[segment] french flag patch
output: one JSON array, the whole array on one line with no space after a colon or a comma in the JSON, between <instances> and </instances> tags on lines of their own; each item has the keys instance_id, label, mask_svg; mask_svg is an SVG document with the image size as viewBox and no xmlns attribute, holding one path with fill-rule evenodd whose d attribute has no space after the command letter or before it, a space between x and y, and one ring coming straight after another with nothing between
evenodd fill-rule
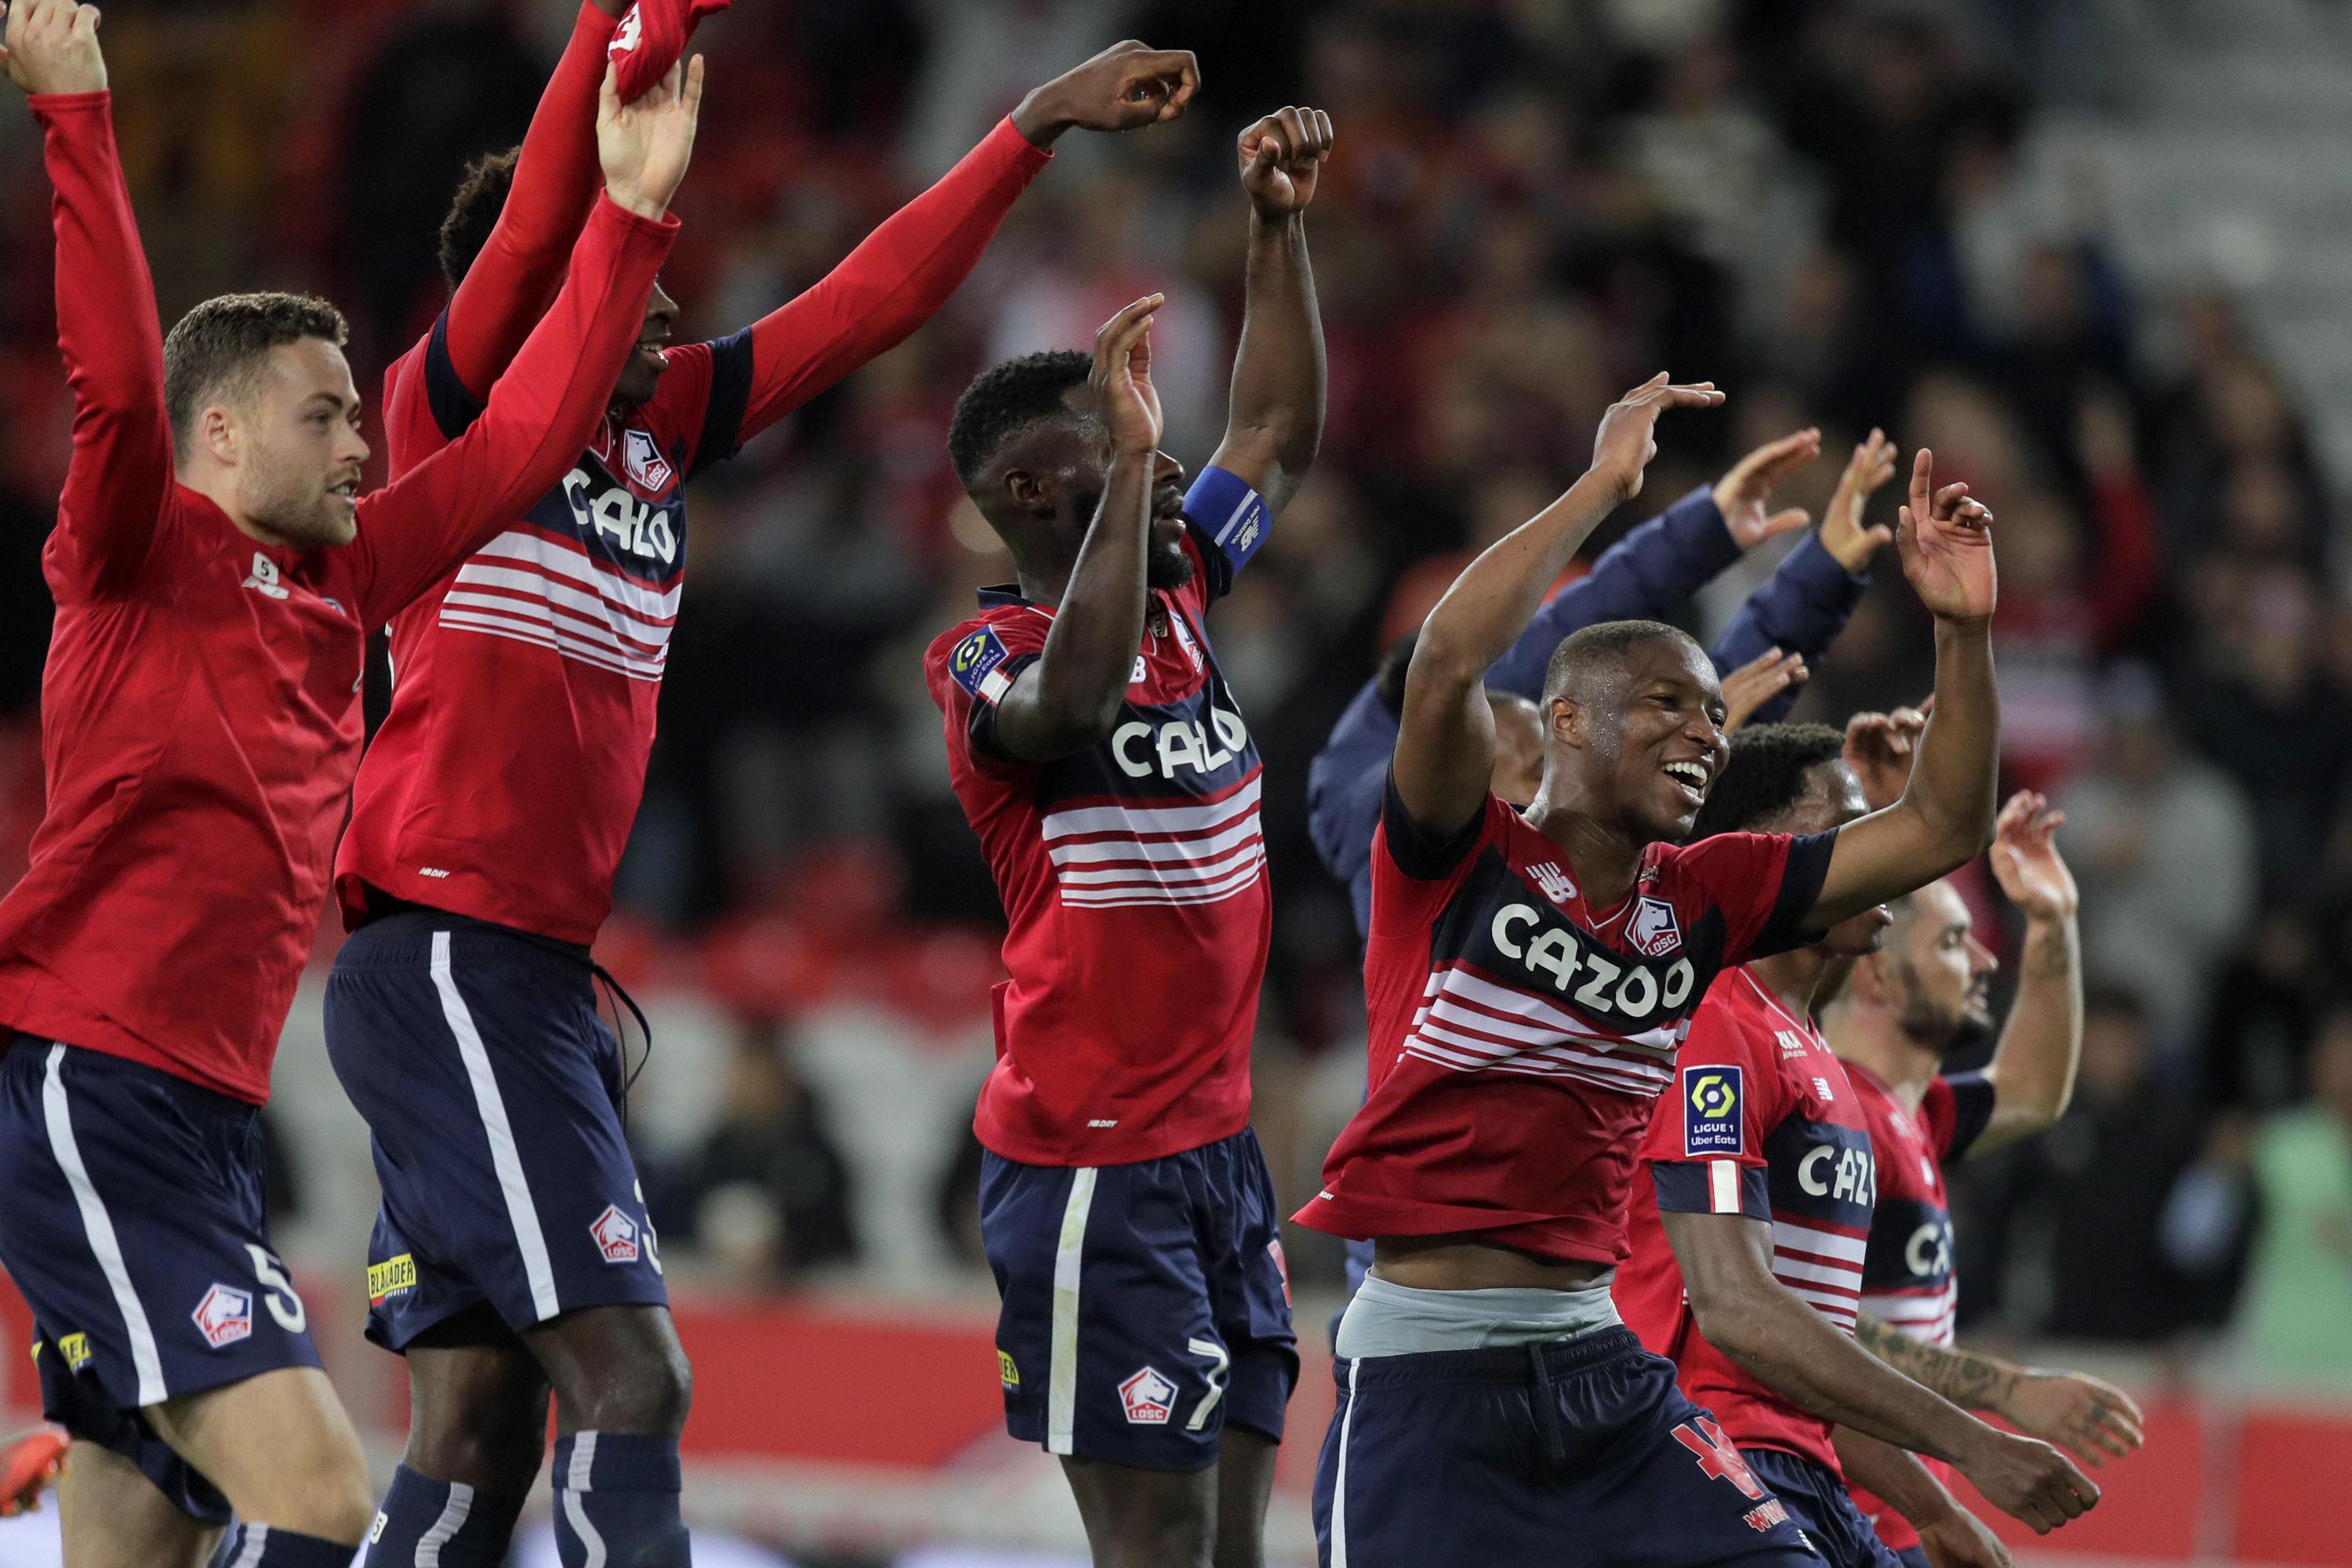
<instances>
[{"instance_id":1,"label":"french flag patch","mask_svg":"<svg viewBox=\"0 0 2352 1568\"><path fill-rule=\"evenodd\" d=\"M982 626L959 642L950 657L950 672L958 684L977 699L994 705L1010 688L1011 681L998 669L1009 654L992 628Z\"/></svg>"}]
</instances>

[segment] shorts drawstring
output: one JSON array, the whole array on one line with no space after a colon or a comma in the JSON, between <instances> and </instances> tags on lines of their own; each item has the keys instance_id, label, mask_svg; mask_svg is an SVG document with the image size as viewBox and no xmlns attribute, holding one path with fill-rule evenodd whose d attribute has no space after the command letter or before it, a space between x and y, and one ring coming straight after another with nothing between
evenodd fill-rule
<instances>
[{"instance_id":1,"label":"shorts drawstring","mask_svg":"<svg viewBox=\"0 0 2352 1568\"><path fill-rule=\"evenodd\" d=\"M1543 1359L1547 1342L1531 1342L1526 1345L1530 1368L1531 1397L1537 1422L1547 1455L1555 1462L1564 1462L1568 1456L1567 1445L1561 1429L1553 1384Z\"/></svg>"},{"instance_id":2,"label":"shorts drawstring","mask_svg":"<svg viewBox=\"0 0 2352 1568\"><path fill-rule=\"evenodd\" d=\"M625 1129L627 1122L629 1092L648 1062L653 1049L653 1036L646 1014L608 970L592 960L590 965L593 980L602 984L609 996L614 999L612 1021L614 1035L625 1068L626 1061L626 1034L623 1026L622 1008L624 1005L635 1018L644 1043L644 1049L635 1068L626 1070L621 1092L621 1112Z\"/></svg>"}]
</instances>

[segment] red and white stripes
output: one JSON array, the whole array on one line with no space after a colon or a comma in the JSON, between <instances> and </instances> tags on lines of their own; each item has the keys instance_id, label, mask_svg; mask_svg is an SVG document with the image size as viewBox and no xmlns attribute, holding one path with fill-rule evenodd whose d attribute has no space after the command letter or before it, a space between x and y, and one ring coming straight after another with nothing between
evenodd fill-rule
<instances>
[{"instance_id":1,"label":"red and white stripes","mask_svg":"<svg viewBox=\"0 0 2352 1568\"><path fill-rule=\"evenodd\" d=\"M682 584L662 592L610 570L577 546L527 530L508 530L464 564L442 603L439 622L451 627L518 640L553 649L565 658L639 680L658 681L665 668L668 641L679 605Z\"/></svg>"},{"instance_id":2,"label":"red and white stripes","mask_svg":"<svg viewBox=\"0 0 2352 1568\"><path fill-rule=\"evenodd\" d=\"M1776 1279L1847 1333L1853 1331L1860 1303L1867 1235L1813 1222L1775 1216L1773 1223L1773 1273Z\"/></svg>"},{"instance_id":3,"label":"red and white stripes","mask_svg":"<svg viewBox=\"0 0 2352 1568\"><path fill-rule=\"evenodd\" d=\"M1957 1304L1957 1281L1948 1279L1940 1287L1918 1292L1873 1291L1862 1298L1871 1315L1909 1337L1940 1346L1954 1344Z\"/></svg>"},{"instance_id":4,"label":"red and white stripes","mask_svg":"<svg viewBox=\"0 0 2352 1568\"><path fill-rule=\"evenodd\" d=\"M1260 774L1255 771L1223 798L1196 805L1158 806L1094 804L1046 814L1042 829L1062 902L1066 906L1098 908L1213 903L1233 898L1257 885L1265 876L1265 856L1259 818Z\"/></svg>"},{"instance_id":5,"label":"red and white stripes","mask_svg":"<svg viewBox=\"0 0 2352 1568\"><path fill-rule=\"evenodd\" d=\"M1570 1079L1644 1099L1655 1099L1672 1080L1670 1061L1680 1035L1674 1027L1660 1027L1621 1037L1598 1032L1579 1017L1527 993L1497 984L1457 964L1433 973L1403 1047L1406 1053L1459 1072L1492 1071Z\"/></svg>"}]
</instances>

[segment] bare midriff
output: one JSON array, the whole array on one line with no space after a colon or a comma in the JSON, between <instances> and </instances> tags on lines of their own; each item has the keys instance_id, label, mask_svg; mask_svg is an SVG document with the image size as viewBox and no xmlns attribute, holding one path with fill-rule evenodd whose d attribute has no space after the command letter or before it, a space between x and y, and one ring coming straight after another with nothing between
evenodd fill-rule
<instances>
[{"instance_id":1,"label":"bare midriff","mask_svg":"<svg viewBox=\"0 0 2352 1568\"><path fill-rule=\"evenodd\" d=\"M1375 1239L1372 1273L1387 1282L1405 1288L1428 1289L1533 1289L1570 1291L1589 1288L1607 1271L1607 1266L1592 1261L1548 1259L1466 1233Z\"/></svg>"}]
</instances>

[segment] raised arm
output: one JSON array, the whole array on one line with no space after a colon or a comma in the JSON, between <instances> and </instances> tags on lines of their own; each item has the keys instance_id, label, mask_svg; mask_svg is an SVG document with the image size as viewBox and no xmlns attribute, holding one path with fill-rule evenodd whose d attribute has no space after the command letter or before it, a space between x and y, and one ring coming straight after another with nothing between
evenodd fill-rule
<instances>
[{"instance_id":1,"label":"raised arm","mask_svg":"<svg viewBox=\"0 0 2352 1568\"><path fill-rule=\"evenodd\" d=\"M1610 407L1596 432L1593 465L1561 498L1481 553L1454 582L1423 624L1409 669L1392 767L1401 801L1412 819L1433 837L1450 837L1482 811L1492 773L1493 719L1484 687L1488 669L1528 626L1549 587L1582 542L1616 506L1638 494L1646 463L1655 455L1655 420L1668 407L1711 407L1725 399L1710 384L1671 384L1663 372Z\"/></svg>"},{"instance_id":2,"label":"raised arm","mask_svg":"<svg viewBox=\"0 0 2352 1568\"><path fill-rule=\"evenodd\" d=\"M1016 760L1039 762L1068 754L1101 741L1114 725L1142 637L1147 595L1146 569L1153 479L1162 418L1159 398L1150 378L1150 327L1164 297L1154 293L1122 309L1097 334L1091 381L1101 399L1102 416L1114 446L1103 491L1040 657L1023 669L995 708L994 732L997 745Z\"/></svg>"},{"instance_id":3,"label":"raised arm","mask_svg":"<svg viewBox=\"0 0 2352 1568\"><path fill-rule=\"evenodd\" d=\"M2071 1100L2082 1045L2084 1008L2077 888L2052 837L2064 818L2036 794L2021 791L2002 807L1990 859L2002 891L2026 918L2017 989L2007 1025L1982 1075L1994 1086L1993 1110L1970 1152L2006 1143L2043 1130L2063 1115Z\"/></svg>"},{"instance_id":4,"label":"raised arm","mask_svg":"<svg viewBox=\"0 0 2352 1568\"><path fill-rule=\"evenodd\" d=\"M360 537L363 617L370 625L387 617L451 570L558 482L588 442L604 411L611 386L642 327L644 305L678 226L666 210L689 161L703 86L699 57L634 103L621 104L608 71L599 107L599 146L607 184L580 238L563 289L495 387L484 414L464 435L391 486L364 499Z\"/></svg>"},{"instance_id":5,"label":"raised arm","mask_svg":"<svg viewBox=\"0 0 2352 1568\"><path fill-rule=\"evenodd\" d=\"M1131 40L1116 46L1036 89L946 175L888 218L818 282L751 327L754 374L737 442L748 440L906 338L937 312L975 266L1014 202L1049 161L1052 142L1069 128L1119 132L1178 117L1198 87L1197 68L1190 52L1153 50Z\"/></svg>"},{"instance_id":6,"label":"raised arm","mask_svg":"<svg viewBox=\"0 0 2352 1568\"><path fill-rule=\"evenodd\" d=\"M1251 204L1246 258L1244 322L1231 381L1228 426L1211 463L1241 478L1278 513L1299 487L1319 447L1326 402L1325 346L1303 222L1335 135L1328 115L1320 110L1292 106L1260 120L1243 132L1236 143L1242 180Z\"/></svg>"},{"instance_id":7,"label":"raised arm","mask_svg":"<svg viewBox=\"0 0 2352 1568\"><path fill-rule=\"evenodd\" d=\"M1991 1532L1953 1498L1947 1488L1911 1453L1845 1426L1834 1428L1832 1440L1846 1479L1867 1489L1903 1516L1917 1532L1934 1568L2011 1568L2011 1555Z\"/></svg>"},{"instance_id":8,"label":"raised arm","mask_svg":"<svg viewBox=\"0 0 2352 1568\"><path fill-rule=\"evenodd\" d=\"M506 201L485 244L454 291L447 311L446 339L451 366L477 403L485 399L561 285L576 239L603 184L595 138L599 89L606 68L606 51L625 0L583 0L566 48L544 89L521 145Z\"/></svg>"},{"instance_id":9,"label":"raised arm","mask_svg":"<svg viewBox=\"0 0 2352 1568\"><path fill-rule=\"evenodd\" d=\"M1969 1415L1957 1405L1871 1356L1772 1276L1772 1224L1740 1213L1683 1212L1661 1207L1661 1216L1687 1291L1698 1331L1711 1345L1768 1386L1812 1413L1897 1446L1949 1461L1961 1469L1989 1500L2042 1533L2062 1524L2095 1503L2099 1490L2055 1449L2038 1440L2004 1434Z\"/></svg>"},{"instance_id":10,"label":"raised arm","mask_svg":"<svg viewBox=\"0 0 2352 1568\"><path fill-rule=\"evenodd\" d=\"M1935 617L1936 681L1934 713L1918 742L1910 778L1899 801L1840 828L1820 896L1806 921L1807 930L1819 931L1880 901L1915 889L1967 862L1990 844L1995 818L1999 718L1990 634L1997 591L1988 510L1969 496L1966 483L1934 488L1931 453L1922 448L1916 460L1908 502L1901 510L1897 541L1906 578Z\"/></svg>"},{"instance_id":11,"label":"raised arm","mask_svg":"<svg viewBox=\"0 0 2352 1568\"><path fill-rule=\"evenodd\" d=\"M1864 1313L1857 1321L1855 1342L1890 1366L1964 1409L1999 1415L2029 1435L2067 1447L2095 1468L2103 1466L2105 1456L2123 1458L2141 1446L2143 1415L2134 1401L2119 1389L2085 1374L2026 1367L1979 1352L1934 1344L1914 1338Z\"/></svg>"},{"instance_id":12,"label":"raised arm","mask_svg":"<svg viewBox=\"0 0 2352 1568\"><path fill-rule=\"evenodd\" d=\"M133 581L149 557L173 481L173 452L164 394L162 334L152 283L120 166L95 8L61 0L18 0L5 15L5 72L26 94L44 135L44 159L53 189L58 338L75 402L71 458L44 563L57 592L96 595Z\"/></svg>"}]
</instances>

